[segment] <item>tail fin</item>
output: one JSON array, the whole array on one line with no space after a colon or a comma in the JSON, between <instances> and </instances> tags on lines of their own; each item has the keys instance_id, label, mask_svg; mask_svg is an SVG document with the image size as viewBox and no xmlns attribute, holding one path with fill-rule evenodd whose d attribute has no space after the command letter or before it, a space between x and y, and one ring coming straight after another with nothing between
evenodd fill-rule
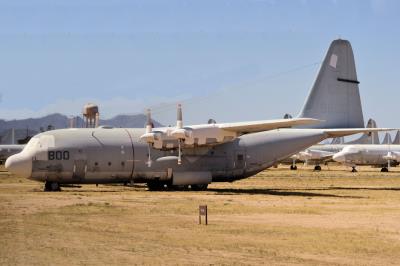
<instances>
[{"instance_id":1,"label":"tail fin","mask_svg":"<svg viewBox=\"0 0 400 266\"><path fill-rule=\"evenodd\" d=\"M365 133L359 138L355 140L347 142L347 143L344 144L379 144L379 139L378 132L373 132L369 133ZM371 119L369 119L367 123L366 128L377 128L377 124L375 120Z\"/></svg>"},{"instance_id":2,"label":"tail fin","mask_svg":"<svg viewBox=\"0 0 400 266\"><path fill-rule=\"evenodd\" d=\"M392 143L393 144L400 144L400 130L398 130L396 134L395 138Z\"/></svg>"},{"instance_id":3,"label":"tail fin","mask_svg":"<svg viewBox=\"0 0 400 266\"><path fill-rule=\"evenodd\" d=\"M333 138L330 144L332 145L343 144L344 142L344 137L335 137L337 138Z\"/></svg>"},{"instance_id":4,"label":"tail fin","mask_svg":"<svg viewBox=\"0 0 400 266\"><path fill-rule=\"evenodd\" d=\"M391 137L392 136L388 133L386 133L384 138L381 144L392 144Z\"/></svg>"},{"instance_id":5,"label":"tail fin","mask_svg":"<svg viewBox=\"0 0 400 266\"><path fill-rule=\"evenodd\" d=\"M333 41L330 46L306 101L298 117L313 118L326 121L312 127L314 128L362 128L364 123L357 77L353 52L349 41L339 39Z\"/></svg>"}]
</instances>

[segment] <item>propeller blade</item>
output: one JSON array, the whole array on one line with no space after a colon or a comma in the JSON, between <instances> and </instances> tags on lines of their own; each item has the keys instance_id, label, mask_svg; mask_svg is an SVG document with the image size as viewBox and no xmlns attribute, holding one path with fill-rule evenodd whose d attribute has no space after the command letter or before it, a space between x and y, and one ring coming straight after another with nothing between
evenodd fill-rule
<instances>
[{"instance_id":1,"label":"propeller blade","mask_svg":"<svg viewBox=\"0 0 400 266\"><path fill-rule=\"evenodd\" d=\"M152 163L151 156L151 145L152 144L148 143L148 159L146 163L148 167L151 167Z\"/></svg>"},{"instance_id":2,"label":"propeller blade","mask_svg":"<svg viewBox=\"0 0 400 266\"><path fill-rule=\"evenodd\" d=\"M181 165L182 161L181 158L182 160L182 153L181 144L182 140L180 138L178 141L179 148L178 146L178 165Z\"/></svg>"},{"instance_id":3,"label":"propeller blade","mask_svg":"<svg viewBox=\"0 0 400 266\"><path fill-rule=\"evenodd\" d=\"M149 109L147 109L147 116L146 129L146 133L151 133L152 131L152 125L151 114L151 110Z\"/></svg>"},{"instance_id":4,"label":"propeller blade","mask_svg":"<svg viewBox=\"0 0 400 266\"><path fill-rule=\"evenodd\" d=\"M181 104L178 104L177 111L177 121L176 128L179 129L183 128L183 121L182 108Z\"/></svg>"}]
</instances>

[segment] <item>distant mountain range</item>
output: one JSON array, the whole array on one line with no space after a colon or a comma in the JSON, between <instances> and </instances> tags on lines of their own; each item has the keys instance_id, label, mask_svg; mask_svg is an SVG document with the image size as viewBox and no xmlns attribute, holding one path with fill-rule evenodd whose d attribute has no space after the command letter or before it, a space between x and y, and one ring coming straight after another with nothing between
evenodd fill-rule
<instances>
[{"instance_id":1,"label":"distant mountain range","mask_svg":"<svg viewBox=\"0 0 400 266\"><path fill-rule=\"evenodd\" d=\"M70 119L67 115L57 114L52 114L39 118L34 118L15 120L4 120L0 119L0 144L12 144L12 131L14 128L14 134L15 144L19 140L46 130L49 128L58 129L70 127ZM110 119L100 119L100 125L106 125L115 127L140 128L144 127L146 122L146 116L142 114L135 115L118 115ZM84 123L82 117L75 117L75 127L81 127ZM154 126L156 127L163 126L159 122L153 120Z\"/></svg>"}]
</instances>

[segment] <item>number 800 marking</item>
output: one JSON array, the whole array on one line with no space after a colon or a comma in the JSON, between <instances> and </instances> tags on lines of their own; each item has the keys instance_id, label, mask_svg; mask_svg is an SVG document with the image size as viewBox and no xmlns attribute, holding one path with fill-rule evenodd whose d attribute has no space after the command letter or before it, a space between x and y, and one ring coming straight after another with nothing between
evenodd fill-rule
<instances>
[{"instance_id":1,"label":"number 800 marking","mask_svg":"<svg viewBox=\"0 0 400 266\"><path fill-rule=\"evenodd\" d=\"M69 160L70 156L69 155L69 151L48 151L48 160Z\"/></svg>"}]
</instances>

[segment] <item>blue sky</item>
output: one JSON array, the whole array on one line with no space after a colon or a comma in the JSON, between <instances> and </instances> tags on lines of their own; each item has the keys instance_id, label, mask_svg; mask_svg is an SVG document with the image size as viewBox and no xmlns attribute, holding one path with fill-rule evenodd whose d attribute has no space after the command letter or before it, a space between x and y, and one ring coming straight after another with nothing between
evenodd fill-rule
<instances>
[{"instance_id":1,"label":"blue sky","mask_svg":"<svg viewBox=\"0 0 400 266\"><path fill-rule=\"evenodd\" d=\"M154 117L165 124L174 123L175 103L183 102L185 123L204 123L211 117L219 121L233 121L281 118L284 113L298 114L318 69L318 65L331 41L339 37L350 40L355 54L365 119L373 116L380 126L399 127L397 116L400 96L398 81L400 70L400 1L392 0L281 1L267 0L206 0L198 1L156 0L130 1L116 0L0 1L0 118L7 119L31 117L57 112L73 115L79 114L84 103L95 102L100 105L101 116L108 117L121 113L140 113L147 107L154 108Z\"/></svg>"}]
</instances>

